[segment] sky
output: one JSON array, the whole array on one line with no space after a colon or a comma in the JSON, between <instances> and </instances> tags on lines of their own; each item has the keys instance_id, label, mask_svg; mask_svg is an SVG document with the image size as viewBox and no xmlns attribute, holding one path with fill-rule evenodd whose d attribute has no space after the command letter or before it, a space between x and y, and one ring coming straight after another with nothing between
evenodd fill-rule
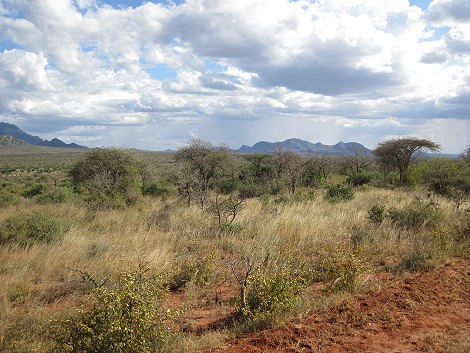
<instances>
[{"instance_id":1,"label":"sky","mask_svg":"<svg viewBox=\"0 0 470 353\"><path fill-rule=\"evenodd\" d=\"M199 138L234 148L264 140L274 142L294 138L327 144L356 141L371 149L384 139L411 136L430 139L441 144L443 153L461 153L470 143L470 0L172 0L151 1L125 0L0 0L0 121L18 125L22 130L45 139L57 138L91 147L115 146L151 150L179 149L192 138Z\"/></svg>"}]
</instances>

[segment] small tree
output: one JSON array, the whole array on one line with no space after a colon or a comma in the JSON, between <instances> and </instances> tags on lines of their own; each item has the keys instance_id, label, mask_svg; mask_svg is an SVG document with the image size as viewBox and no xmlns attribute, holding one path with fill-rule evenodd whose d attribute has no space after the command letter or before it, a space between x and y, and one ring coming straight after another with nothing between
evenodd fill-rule
<instances>
[{"instance_id":1,"label":"small tree","mask_svg":"<svg viewBox=\"0 0 470 353\"><path fill-rule=\"evenodd\" d=\"M180 175L184 180L191 180L191 188L197 189L201 208L204 208L211 181L221 174L225 168L229 165L230 155L227 148L223 146L216 148L209 142L198 139L193 139L189 145L179 150L175 155L175 160L185 166L180 170L184 173ZM189 186L188 182L183 185ZM189 190L187 186L186 193Z\"/></svg>"},{"instance_id":2,"label":"small tree","mask_svg":"<svg viewBox=\"0 0 470 353\"><path fill-rule=\"evenodd\" d=\"M420 139L411 137L409 138L393 138L379 143L375 150L373 151L379 162L385 169L393 168L397 168L399 172L399 181L400 185L406 184L407 180L407 171L411 161L412 156L417 152L427 150L432 151L436 151L440 150L440 145L428 139Z\"/></svg>"},{"instance_id":3,"label":"small tree","mask_svg":"<svg viewBox=\"0 0 470 353\"><path fill-rule=\"evenodd\" d=\"M467 147L461 155L461 158L468 163L470 163L470 146L467 146Z\"/></svg>"},{"instance_id":4,"label":"small tree","mask_svg":"<svg viewBox=\"0 0 470 353\"><path fill-rule=\"evenodd\" d=\"M70 175L77 189L83 191L86 195L86 199L94 209L118 208L128 205L134 204L142 194L142 189L144 184L149 177L149 175L143 163L134 155L130 152L125 150L113 148L106 148L102 149L93 149L86 152L84 158L77 162L70 171Z\"/></svg>"}]
</instances>

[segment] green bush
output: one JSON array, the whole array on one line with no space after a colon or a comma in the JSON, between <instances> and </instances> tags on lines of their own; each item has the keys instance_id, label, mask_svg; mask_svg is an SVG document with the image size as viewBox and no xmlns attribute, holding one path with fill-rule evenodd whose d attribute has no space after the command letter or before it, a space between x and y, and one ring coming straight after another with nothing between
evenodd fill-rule
<instances>
[{"instance_id":1,"label":"green bush","mask_svg":"<svg viewBox=\"0 0 470 353\"><path fill-rule=\"evenodd\" d=\"M20 198L17 194L5 189L1 189L3 190L0 190L0 207L3 207L9 205L15 205L19 203L20 199Z\"/></svg>"},{"instance_id":2,"label":"green bush","mask_svg":"<svg viewBox=\"0 0 470 353\"><path fill-rule=\"evenodd\" d=\"M165 322L167 315L161 307L168 291L163 287L161 278L147 276L148 268L140 265L134 272L126 273L120 273L116 283L99 286L90 276L84 273L83 278L91 286L96 302L92 309L88 311L79 310L78 315L57 324L53 329L53 336L56 341L56 352L87 353L117 353L164 352L170 338L170 330Z\"/></svg>"},{"instance_id":3,"label":"green bush","mask_svg":"<svg viewBox=\"0 0 470 353\"><path fill-rule=\"evenodd\" d=\"M54 216L46 213L38 212L34 212L32 213L28 213L16 215L6 219L0 224L0 244L11 243L16 243L22 246L29 246L36 243L49 243L53 241L60 240L69 228L70 227Z\"/></svg>"},{"instance_id":4,"label":"green bush","mask_svg":"<svg viewBox=\"0 0 470 353\"><path fill-rule=\"evenodd\" d=\"M386 214L385 213L385 206L383 205L375 205L370 209L368 211L368 218L371 222L375 224L379 224L382 223L385 218Z\"/></svg>"},{"instance_id":5,"label":"green bush","mask_svg":"<svg viewBox=\"0 0 470 353\"><path fill-rule=\"evenodd\" d=\"M166 197L170 195L172 191L172 190L171 186L167 183L162 181L158 182L155 182L148 185L144 187L143 191L144 195L149 195L159 197Z\"/></svg>"},{"instance_id":6,"label":"green bush","mask_svg":"<svg viewBox=\"0 0 470 353\"><path fill-rule=\"evenodd\" d=\"M350 176L347 181L348 183L349 184L353 186L361 186L370 183L372 179L372 175L371 173L363 172L362 173L358 173Z\"/></svg>"},{"instance_id":7,"label":"green bush","mask_svg":"<svg viewBox=\"0 0 470 353\"><path fill-rule=\"evenodd\" d=\"M422 201L417 200L410 205L400 209L393 207L388 210L386 215L392 222L396 226L405 229L415 229L420 227L428 223L431 223L435 221L439 218L439 214L438 210L437 205L432 202L425 205Z\"/></svg>"},{"instance_id":8,"label":"green bush","mask_svg":"<svg viewBox=\"0 0 470 353\"><path fill-rule=\"evenodd\" d=\"M325 198L327 201L335 203L336 202L347 201L353 199L354 195L354 192L351 186L339 184L335 184L337 185L328 186Z\"/></svg>"},{"instance_id":9,"label":"green bush","mask_svg":"<svg viewBox=\"0 0 470 353\"><path fill-rule=\"evenodd\" d=\"M297 295L300 291L304 283L303 278L296 276L285 267L277 271L271 272L264 270L259 270L249 278L247 283L246 298L246 306L243 310L244 317L251 321L256 321L259 325L268 326L274 323L279 319L281 314L285 312L293 306L298 299Z\"/></svg>"},{"instance_id":10,"label":"green bush","mask_svg":"<svg viewBox=\"0 0 470 353\"><path fill-rule=\"evenodd\" d=\"M327 282L328 282L327 289L331 291L352 291L358 288L360 276L364 269L364 265L360 258L352 252L348 251L338 252L340 251L335 251L326 258L323 265L324 275Z\"/></svg>"},{"instance_id":11,"label":"green bush","mask_svg":"<svg viewBox=\"0 0 470 353\"><path fill-rule=\"evenodd\" d=\"M68 189L60 187L54 187L47 190L42 194L36 197L36 201L41 204L53 204L62 203L66 201L72 196L71 193Z\"/></svg>"},{"instance_id":12,"label":"green bush","mask_svg":"<svg viewBox=\"0 0 470 353\"><path fill-rule=\"evenodd\" d=\"M34 196L42 194L44 191L44 186L41 184L34 184L30 186L20 194L24 197L29 198L35 197Z\"/></svg>"},{"instance_id":13,"label":"green bush","mask_svg":"<svg viewBox=\"0 0 470 353\"><path fill-rule=\"evenodd\" d=\"M141 161L129 151L110 148L103 149L95 149L87 151L84 158L76 163L70 171L70 175L77 190L85 193L85 199L93 209L100 209L121 208L136 203L145 188L145 183L149 177L147 169Z\"/></svg>"}]
</instances>

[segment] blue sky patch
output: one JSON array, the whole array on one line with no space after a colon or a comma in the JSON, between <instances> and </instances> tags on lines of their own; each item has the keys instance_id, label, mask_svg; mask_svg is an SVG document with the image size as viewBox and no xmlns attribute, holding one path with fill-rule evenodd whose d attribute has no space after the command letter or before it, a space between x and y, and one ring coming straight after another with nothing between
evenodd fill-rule
<instances>
[{"instance_id":1,"label":"blue sky patch","mask_svg":"<svg viewBox=\"0 0 470 353\"><path fill-rule=\"evenodd\" d=\"M18 49L22 49L22 46L21 46L14 42L10 40L1 40L0 43L0 52L4 52L6 50Z\"/></svg>"},{"instance_id":2,"label":"blue sky patch","mask_svg":"<svg viewBox=\"0 0 470 353\"><path fill-rule=\"evenodd\" d=\"M224 72L227 68L227 66L225 66L221 65L214 61L210 60L205 60L204 62L206 70L209 71Z\"/></svg>"},{"instance_id":3,"label":"blue sky patch","mask_svg":"<svg viewBox=\"0 0 470 353\"><path fill-rule=\"evenodd\" d=\"M152 79L157 80L175 80L176 78L176 71L169 67L168 65L164 64L159 64L157 65L152 67L148 67L144 70L151 76Z\"/></svg>"}]
</instances>

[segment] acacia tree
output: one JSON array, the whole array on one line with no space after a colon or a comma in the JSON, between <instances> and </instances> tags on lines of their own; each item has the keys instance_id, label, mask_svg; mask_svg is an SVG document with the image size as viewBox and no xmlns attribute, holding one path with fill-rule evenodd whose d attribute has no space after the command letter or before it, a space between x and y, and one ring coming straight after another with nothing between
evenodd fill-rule
<instances>
[{"instance_id":1,"label":"acacia tree","mask_svg":"<svg viewBox=\"0 0 470 353\"><path fill-rule=\"evenodd\" d=\"M70 171L70 175L77 189L84 193L89 204L92 208L97 209L119 208L128 205L134 204L142 194L142 189L145 183L148 183L150 176L149 171L141 160L134 154L130 151L116 148L91 149L85 153L83 158L74 164Z\"/></svg>"},{"instance_id":2,"label":"acacia tree","mask_svg":"<svg viewBox=\"0 0 470 353\"><path fill-rule=\"evenodd\" d=\"M440 151L440 145L428 139L420 139L413 137L408 138L392 138L379 143L375 150L373 151L379 162L385 169L393 168L397 168L399 172L399 184L402 185L407 183L407 171L413 155L418 152L427 150L432 151Z\"/></svg>"},{"instance_id":3,"label":"acacia tree","mask_svg":"<svg viewBox=\"0 0 470 353\"><path fill-rule=\"evenodd\" d=\"M193 139L188 146L181 148L175 155L175 160L179 163L183 164L184 168L182 168L183 173L181 177L191 180L192 187L197 190L200 206L204 209L209 188L212 181L224 171L230 163L230 154L227 148L223 146L215 148L211 143L200 139Z\"/></svg>"},{"instance_id":4,"label":"acacia tree","mask_svg":"<svg viewBox=\"0 0 470 353\"><path fill-rule=\"evenodd\" d=\"M298 154L290 150L284 149L282 146L278 146L274 151L275 155L275 159L277 170L278 176L285 174L288 179L288 183L289 193L295 193L296 188L298 180L301 176L307 162L308 161Z\"/></svg>"}]
</instances>

